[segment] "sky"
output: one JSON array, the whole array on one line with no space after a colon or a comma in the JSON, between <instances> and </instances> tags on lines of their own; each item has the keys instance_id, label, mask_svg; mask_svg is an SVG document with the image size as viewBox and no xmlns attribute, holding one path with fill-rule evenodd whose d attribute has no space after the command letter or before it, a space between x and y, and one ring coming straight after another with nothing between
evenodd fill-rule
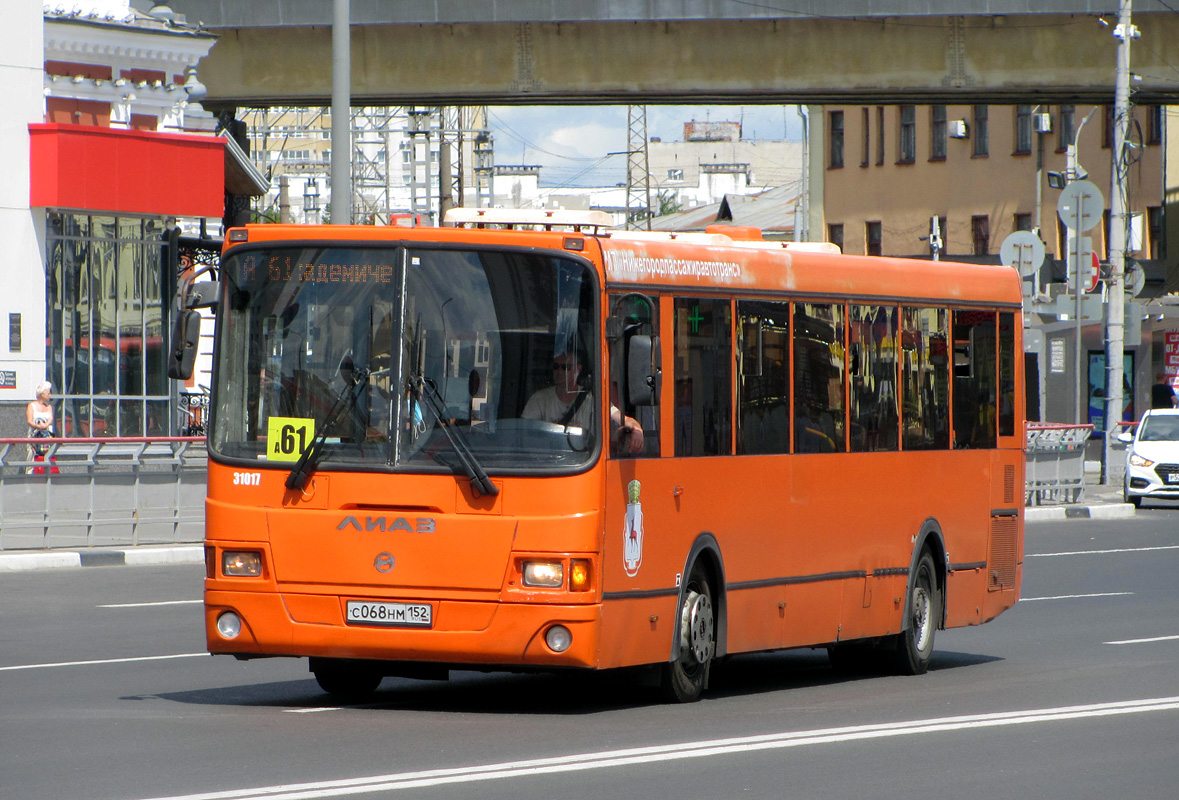
<instances>
[{"instance_id":1,"label":"sky","mask_svg":"<svg viewBox=\"0 0 1179 800\"><path fill-rule=\"evenodd\" d=\"M628 139L627 106L494 106L489 109L489 121L494 141L496 163L500 165L541 165L541 186L610 186L625 182ZM682 141L684 121L736 121L742 123L742 134L744 139L801 139L802 125L795 106L771 105L692 105L666 106L648 105L647 110L647 135L667 141Z\"/></svg>"}]
</instances>

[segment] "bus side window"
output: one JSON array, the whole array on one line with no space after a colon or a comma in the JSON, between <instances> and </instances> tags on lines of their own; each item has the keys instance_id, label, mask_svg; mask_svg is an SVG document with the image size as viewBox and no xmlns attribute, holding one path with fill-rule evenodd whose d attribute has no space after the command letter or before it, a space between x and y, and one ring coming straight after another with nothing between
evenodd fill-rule
<instances>
[{"instance_id":1,"label":"bus side window","mask_svg":"<svg viewBox=\"0 0 1179 800\"><path fill-rule=\"evenodd\" d=\"M948 313L944 308L902 308L901 342L902 348L901 374L903 397L903 449L908 450L948 449L950 445L948 412L949 372L947 351Z\"/></svg>"},{"instance_id":2,"label":"bus side window","mask_svg":"<svg viewBox=\"0 0 1179 800\"><path fill-rule=\"evenodd\" d=\"M790 442L789 417L789 304L784 302L740 301L738 305L737 346L739 393L737 449L738 454L788 453Z\"/></svg>"},{"instance_id":3,"label":"bus side window","mask_svg":"<svg viewBox=\"0 0 1179 800\"><path fill-rule=\"evenodd\" d=\"M660 457L659 411L659 382L660 350L656 345L653 355L656 402L652 405L631 405L627 389L631 377L628 372L629 343L634 336L649 337L653 345L658 344L659 330L658 298L632 293L610 296L610 319L608 323L609 387L610 409L618 408L623 415L638 422L643 432L643 446L640 452L631 453L615 439L610 430L610 454L611 458L646 457Z\"/></svg>"},{"instance_id":4,"label":"bus side window","mask_svg":"<svg viewBox=\"0 0 1179 800\"><path fill-rule=\"evenodd\" d=\"M836 352L842 357L844 342L844 305L838 304L794 303L794 433L795 453L845 452L845 446L844 359L835 357Z\"/></svg>"},{"instance_id":5,"label":"bus side window","mask_svg":"<svg viewBox=\"0 0 1179 800\"><path fill-rule=\"evenodd\" d=\"M731 306L728 299L676 298L674 302L675 326L674 344L675 410L675 456L727 455L732 453L731 432L732 406L732 363Z\"/></svg>"},{"instance_id":6,"label":"bus side window","mask_svg":"<svg viewBox=\"0 0 1179 800\"><path fill-rule=\"evenodd\" d=\"M954 372L953 400L954 448L993 448L997 445L996 432L997 391L996 386L996 313L992 311L958 310L953 312Z\"/></svg>"}]
</instances>

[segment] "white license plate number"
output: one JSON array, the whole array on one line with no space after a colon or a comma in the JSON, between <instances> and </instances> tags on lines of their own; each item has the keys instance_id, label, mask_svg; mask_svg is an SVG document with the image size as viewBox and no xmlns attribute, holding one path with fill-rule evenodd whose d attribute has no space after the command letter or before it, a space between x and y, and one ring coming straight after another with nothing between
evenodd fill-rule
<instances>
[{"instance_id":1,"label":"white license plate number","mask_svg":"<svg viewBox=\"0 0 1179 800\"><path fill-rule=\"evenodd\" d=\"M1179 473L1170 473L1165 475L1166 483L1179 483Z\"/></svg>"},{"instance_id":2,"label":"white license plate number","mask_svg":"<svg viewBox=\"0 0 1179 800\"><path fill-rule=\"evenodd\" d=\"M353 625L428 628L432 627L432 605L425 603L413 603L370 601L347 601L346 606L346 623Z\"/></svg>"}]
</instances>

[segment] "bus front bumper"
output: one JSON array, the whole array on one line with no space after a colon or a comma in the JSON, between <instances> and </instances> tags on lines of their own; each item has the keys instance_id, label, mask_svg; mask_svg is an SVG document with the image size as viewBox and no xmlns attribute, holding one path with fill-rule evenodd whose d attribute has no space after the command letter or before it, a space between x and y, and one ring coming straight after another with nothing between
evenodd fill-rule
<instances>
[{"instance_id":1,"label":"bus front bumper","mask_svg":"<svg viewBox=\"0 0 1179 800\"><path fill-rule=\"evenodd\" d=\"M505 603L456 600L433 601L430 627L404 627L345 623L346 597L322 595L205 590L206 637L209 653L243 657L278 656L372 659L417 663L442 663L513 667L525 666L594 668L597 664L600 605L592 604ZM569 631L569 647L558 653L545 639L553 626L562 626ZM240 630L230 639L221 631Z\"/></svg>"}]
</instances>

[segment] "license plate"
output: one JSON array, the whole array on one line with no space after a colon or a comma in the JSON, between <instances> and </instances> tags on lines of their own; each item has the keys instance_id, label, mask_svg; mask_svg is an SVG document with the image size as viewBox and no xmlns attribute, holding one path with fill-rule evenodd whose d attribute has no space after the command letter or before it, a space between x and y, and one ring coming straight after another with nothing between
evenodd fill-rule
<instances>
[{"instance_id":1,"label":"license plate","mask_svg":"<svg viewBox=\"0 0 1179 800\"><path fill-rule=\"evenodd\" d=\"M346 623L352 625L403 627L418 627L427 628L432 627L432 605L425 603L413 603L370 601L347 601L346 606Z\"/></svg>"},{"instance_id":2,"label":"license plate","mask_svg":"<svg viewBox=\"0 0 1179 800\"><path fill-rule=\"evenodd\" d=\"M1165 479L1166 483L1179 483L1179 473L1169 473L1165 475Z\"/></svg>"}]
</instances>

